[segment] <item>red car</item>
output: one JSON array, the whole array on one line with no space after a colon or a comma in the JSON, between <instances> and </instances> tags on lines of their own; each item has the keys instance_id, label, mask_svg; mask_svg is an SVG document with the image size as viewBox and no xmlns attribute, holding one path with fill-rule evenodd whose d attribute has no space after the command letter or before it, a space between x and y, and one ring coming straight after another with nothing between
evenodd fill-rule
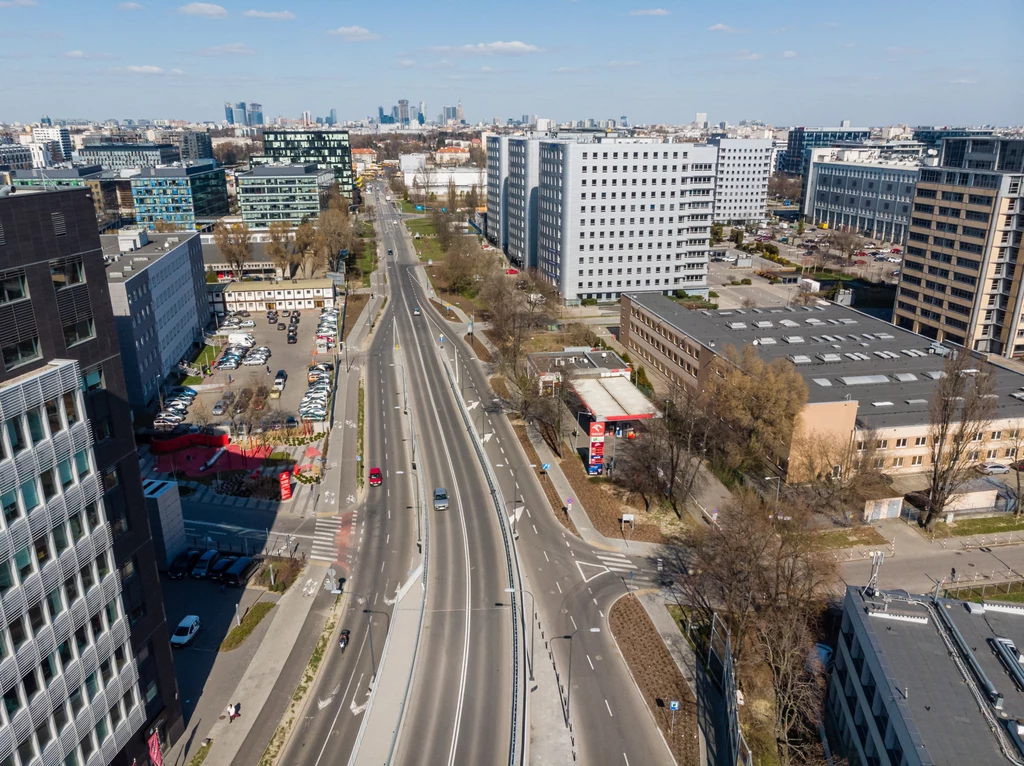
<instances>
[{"instance_id":1,"label":"red car","mask_svg":"<svg viewBox=\"0 0 1024 766\"><path fill-rule=\"evenodd\" d=\"M381 486L383 481L382 473L380 468L375 467L370 469L369 474L369 486Z\"/></svg>"},{"instance_id":2,"label":"red car","mask_svg":"<svg viewBox=\"0 0 1024 766\"><path fill-rule=\"evenodd\" d=\"M506 270L506 275L516 275L519 273L518 269L513 268L509 268L507 269Z\"/></svg>"}]
</instances>

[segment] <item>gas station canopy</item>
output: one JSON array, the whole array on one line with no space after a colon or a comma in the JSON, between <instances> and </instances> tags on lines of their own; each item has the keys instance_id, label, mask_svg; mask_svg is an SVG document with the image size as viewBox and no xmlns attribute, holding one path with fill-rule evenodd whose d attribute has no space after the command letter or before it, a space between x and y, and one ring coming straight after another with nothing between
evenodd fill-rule
<instances>
[{"instance_id":1,"label":"gas station canopy","mask_svg":"<svg viewBox=\"0 0 1024 766\"><path fill-rule=\"evenodd\" d=\"M572 385L584 405L597 422L629 421L647 418L660 417L660 413L654 406L626 377L612 377L581 379L575 380Z\"/></svg>"}]
</instances>

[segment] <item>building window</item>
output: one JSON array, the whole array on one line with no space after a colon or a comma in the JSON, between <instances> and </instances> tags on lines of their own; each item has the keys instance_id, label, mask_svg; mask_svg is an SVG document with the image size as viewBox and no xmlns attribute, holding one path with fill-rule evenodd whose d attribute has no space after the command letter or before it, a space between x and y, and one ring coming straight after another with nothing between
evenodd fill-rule
<instances>
[{"instance_id":1,"label":"building window","mask_svg":"<svg viewBox=\"0 0 1024 766\"><path fill-rule=\"evenodd\" d=\"M52 400L44 404L46 412L47 420L51 435L58 433L64 428L59 409L58 400Z\"/></svg>"},{"instance_id":2,"label":"building window","mask_svg":"<svg viewBox=\"0 0 1024 766\"><path fill-rule=\"evenodd\" d=\"M876 449L888 449L888 439L881 439L876 441Z\"/></svg>"},{"instance_id":3,"label":"building window","mask_svg":"<svg viewBox=\"0 0 1024 766\"><path fill-rule=\"evenodd\" d=\"M979 455L980 455L979 451L972 451L968 453L968 460L973 462L979 460Z\"/></svg>"},{"instance_id":4,"label":"building window","mask_svg":"<svg viewBox=\"0 0 1024 766\"><path fill-rule=\"evenodd\" d=\"M2 347L2 351L5 369L10 370L30 362L40 357L38 337L28 339Z\"/></svg>"},{"instance_id":5,"label":"building window","mask_svg":"<svg viewBox=\"0 0 1024 766\"><path fill-rule=\"evenodd\" d=\"M76 322L63 328L65 343L67 347L71 347L95 337L94 323L90 317Z\"/></svg>"},{"instance_id":6,"label":"building window","mask_svg":"<svg viewBox=\"0 0 1024 766\"><path fill-rule=\"evenodd\" d=\"M1002 439L1002 432L1000 431L993 431L991 437L992 440L997 441Z\"/></svg>"},{"instance_id":7,"label":"building window","mask_svg":"<svg viewBox=\"0 0 1024 766\"><path fill-rule=\"evenodd\" d=\"M88 393L105 387L105 383L103 378L102 367L97 366L83 373L83 391Z\"/></svg>"},{"instance_id":8,"label":"building window","mask_svg":"<svg viewBox=\"0 0 1024 766\"><path fill-rule=\"evenodd\" d=\"M884 468L885 462L885 458L874 458L874 469L880 469Z\"/></svg>"},{"instance_id":9,"label":"building window","mask_svg":"<svg viewBox=\"0 0 1024 766\"><path fill-rule=\"evenodd\" d=\"M73 285L83 283L85 279L84 264L81 258L54 260L49 262L52 283L57 290Z\"/></svg>"},{"instance_id":10,"label":"building window","mask_svg":"<svg viewBox=\"0 0 1024 766\"><path fill-rule=\"evenodd\" d=\"M39 444L46 436L45 430L43 424L42 413L38 407L29 410L26 414L29 427L29 431L33 446Z\"/></svg>"},{"instance_id":11,"label":"building window","mask_svg":"<svg viewBox=\"0 0 1024 766\"><path fill-rule=\"evenodd\" d=\"M72 426L78 422L79 418L76 400L75 396L73 392L67 392L62 396L65 415L68 425Z\"/></svg>"},{"instance_id":12,"label":"building window","mask_svg":"<svg viewBox=\"0 0 1024 766\"><path fill-rule=\"evenodd\" d=\"M915 446L926 446L927 441L927 437L923 436L915 437Z\"/></svg>"},{"instance_id":13,"label":"building window","mask_svg":"<svg viewBox=\"0 0 1024 766\"><path fill-rule=\"evenodd\" d=\"M900 438L896 440L895 447L898 448L905 448L907 445L907 438Z\"/></svg>"},{"instance_id":14,"label":"building window","mask_svg":"<svg viewBox=\"0 0 1024 766\"><path fill-rule=\"evenodd\" d=\"M0 304L11 303L28 297L26 279L23 273L7 274L0 278Z\"/></svg>"},{"instance_id":15,"label":"building window","mask_svg":"<svg viewBox=\"0 0 1024 766\"><path fill-rule=\"evenodd\" d=\"M119 474L116 467L104 470L102 475L103 483L103 488L105 492L114 488L120 484Z\"/></svg>"},{"instance_id":16,"label":"building window","mask_svg":"<svg viewBox=\"0 0 1024 766\"><path fill-rule=\"evenodd\" d=\"M40 474L40 480L42 485L44 498L47 502L54 497L57 493L56 481L53 469L48 469Z\"/></svg>"},{"instance_id":17,"label":"building window","mask_svg":"<svg viewBox=\"0 0 1024 766\"><path fill-rule=\"evenodd\" d=\"M893 467L896 468L903 467L904 461L904 457L898 457L893 459Z\"/></svg>"},{"instance_id":18,"label":"building window","mask_svg":"<svg viewBox=\"0 0 1024 766\"><path fill-rule=\"evenodd\" d=\"M20 517L21 513L17 500L17 494L13 489L0 495L0 505L2 505L4 517L8 525L12 524L16 519Z\"/></svg>"}]
</instances>

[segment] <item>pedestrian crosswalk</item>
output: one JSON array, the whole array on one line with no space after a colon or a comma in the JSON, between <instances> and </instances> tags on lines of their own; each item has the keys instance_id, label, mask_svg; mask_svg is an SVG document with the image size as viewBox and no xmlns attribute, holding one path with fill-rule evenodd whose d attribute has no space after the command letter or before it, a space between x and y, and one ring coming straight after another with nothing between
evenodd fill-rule
<instances>
[{"instance_id":1,"label":"pedestrian crosswalk","mask_svg":"<svg viewBox=\"0 0 1024 766\"><path fill-rule=\"evenodd\" d=\"M311 548L310 559L334 563L338 558L338 535L341 522L340 517L335 516L331 517L317 517Z\"/></svg>"},{"instance_id":2,"label":"pedestrian crosswalk","mask_svg":"<svg viewBox=\"0 0 1024 766\"><path fill-rule=\"evenodd\" d=\"M596 553L595 555L600 561L609 571L618 572L626 572L635 571L639 569L628 557L622 554L614 553Z\"/></svg>"}]
</instances>

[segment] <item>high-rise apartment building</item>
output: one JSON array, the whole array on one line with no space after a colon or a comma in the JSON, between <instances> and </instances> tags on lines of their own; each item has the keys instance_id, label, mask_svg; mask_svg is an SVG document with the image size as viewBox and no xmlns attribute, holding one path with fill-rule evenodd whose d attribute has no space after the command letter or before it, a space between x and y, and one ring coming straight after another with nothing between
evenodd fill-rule
<instances>
[{"instance_id":1,"label":"high-rise apartment building","mask_svg":"<svg viewBox=\"0 0 1024 766\"><path fill-rule=\"evenodd\" d=\"M250 102L245 106L246 122L247 126L262 126L264 123L264 118L262 104L254 102Z\"/></svg>"},{"instance_id":2,"label":"high-rise apartment building","mask_svg":"<svg viewBox=\"0 0 1024 766\"><path fill-rule=\"evenodd\" d=\"M508 193L508 137L503 135L485 134L485 144L487 168L486 233L487 239L494 245L504 251L507 247L508 239L507 197Z\"/></svg>"},{"instance_id":3,"label":"high-rise apartment building","mask_svg":"<svg viewBox=\"0 0 1024 766\"><path fill-rule=\"evenodd\" d=\"M154 140L158 143L171 144L177 148L182 162L193 162L204 159L210 159L214 158L211 138L209 133L205 131L189 130L163 130L155 132Z\"/></svg>"},{"instance_id":4,"label":"high-rise apartment building","mask_svg":"<svg viewBox=\"0 0 1024 766\"><path fill-rule=\"evenodd\" d=\"M47 143L54 142L59 146L60 156L60 161L66 161L70 160L72 156L73 146L69 131L66 127L54 126L38 126L32 128L32 138L33 142Z\"/></svg>"},{"instance_id":5,"label":"high-rise apartment building","mask_svg":"<svg viewBox=\"0 0 1024 766\"><path fill-rule=\"evenodd\" d=\"M245 102L234 103L229 102L224 103L226 121L229 125L246 126L248 123L247 106Z\"/></svg>"},{"instance_id":6,"label":"high-rise apartment building","mask_svg":"<svg viewBox=\"0 0 1024 766\"><path fill-rule=\"evenodd\" d=\"M706 295L710 232L714 217L717 147L652 139L600 137L590 139L539 140L539 180L536 197L537 264L540 271L558 288L563 301L572 305L584 299L615 300L624 292L671 292L677 290ZM509 253L513 246L513 161L515 154L509 141Z\"/></svg>"},{"instance_id":7,"label":"high-rise apartment building","mask_svg":"<svg viewBox=\"0 0 1024 766\"><path fill-rule=\"evenodd\" d=\"M327 206L330 188L335 176L329 169L320 170L315 163L305 164L268 165L255 167L250 171L237 176L237 196L243 222L251 228L264 229L274 222L285 221L297 226L306 220L316 219Z\"/></svg>"},{"instance_id":8,"label":"high-rise apartment building","mask_svg":"<svg viewBox=\"0 0 1024 766\"><path fill-rule=\"evenodd\" d=\"M348 130L268 130L263 133L264 155L253 155L250 159L254 165L287 162L302 164L316 163L320 169L328 169L332 171L342 193L351 194L354 187L350 141Z\"/></svg>"},{"instance_id":9,"label":"high-rise apartment building","mask_svg":"<svg viewBox=\"0 0 1024 766\"><path fill-rule=\"evenodd\" d=\"M410 122L409 103L408 99L400 99L398 102L398 113L399 125L408 126Z\"/></svg>"},{"instance_id":10,"label":"high-rise apartment building","mask_svg":"<svg viewBox=\"0 0 1024 766\"><path fill-rule=\"evenodd\" d=\"M925 336L966 346L974 350L1012 357L1024 355L1024 273L1018 268L1021 240L1024 235L1024 139L989 137L977 138L948 138L943 141L938 167L921 168L912 207L910 226L895 309L894 323Z\"/></svg>"},{"instance_id":11,"label":"high-rise apartment building","mask_svg":"<svg viewBox=\"0 0 1024 766\"><path fill-rule=\"evenodd\" d=\"M782 170L787 173L804 176L809 168L811 149L832 146L839 142L861 142L870 138L871 132L869 128L853 128L845 127L794 127L789 129L787 150Z\"/></svg>"},{"instance_id":12,"label":"high-rise apartment building","mask_svg":"<svg viewBox=\"0 0 1024 766\"><path fill-rule=\"evenodd\" d=\"M708 141L710 145L718 147L715 202L715 220L724 223L757 223L766 220L767 198L773 148L772 139L742 139L716 138Z\"/></svg>"},{"instance_id":13,"label":"high-rise apartment building","mask_svg":"<svg viewBox=\"0 0 1024 766\"><path fill-rule=\"evenodd\" d=\"M151 746L164 752L184 729L156 566L92 199L85 188L20 193L0 198L0 421L0 504L4 510L0 533L0 684L4 701L0 714L0 764L147 764Z\"/></svg>"},{"instance_id":14,"label":"high-rise apartment building","mask_svg":"<svg viewBox=\"0 0 1024 766\"><path fill-rule=\"evenodd\" d=\"M507 235L506 253L511 261L521 268L533 269L538 267L537 226L540 141L532 138L509 137L507 144L508 151L507 200L507 223L505 227Z\"/></svg>"}]
</instances>

